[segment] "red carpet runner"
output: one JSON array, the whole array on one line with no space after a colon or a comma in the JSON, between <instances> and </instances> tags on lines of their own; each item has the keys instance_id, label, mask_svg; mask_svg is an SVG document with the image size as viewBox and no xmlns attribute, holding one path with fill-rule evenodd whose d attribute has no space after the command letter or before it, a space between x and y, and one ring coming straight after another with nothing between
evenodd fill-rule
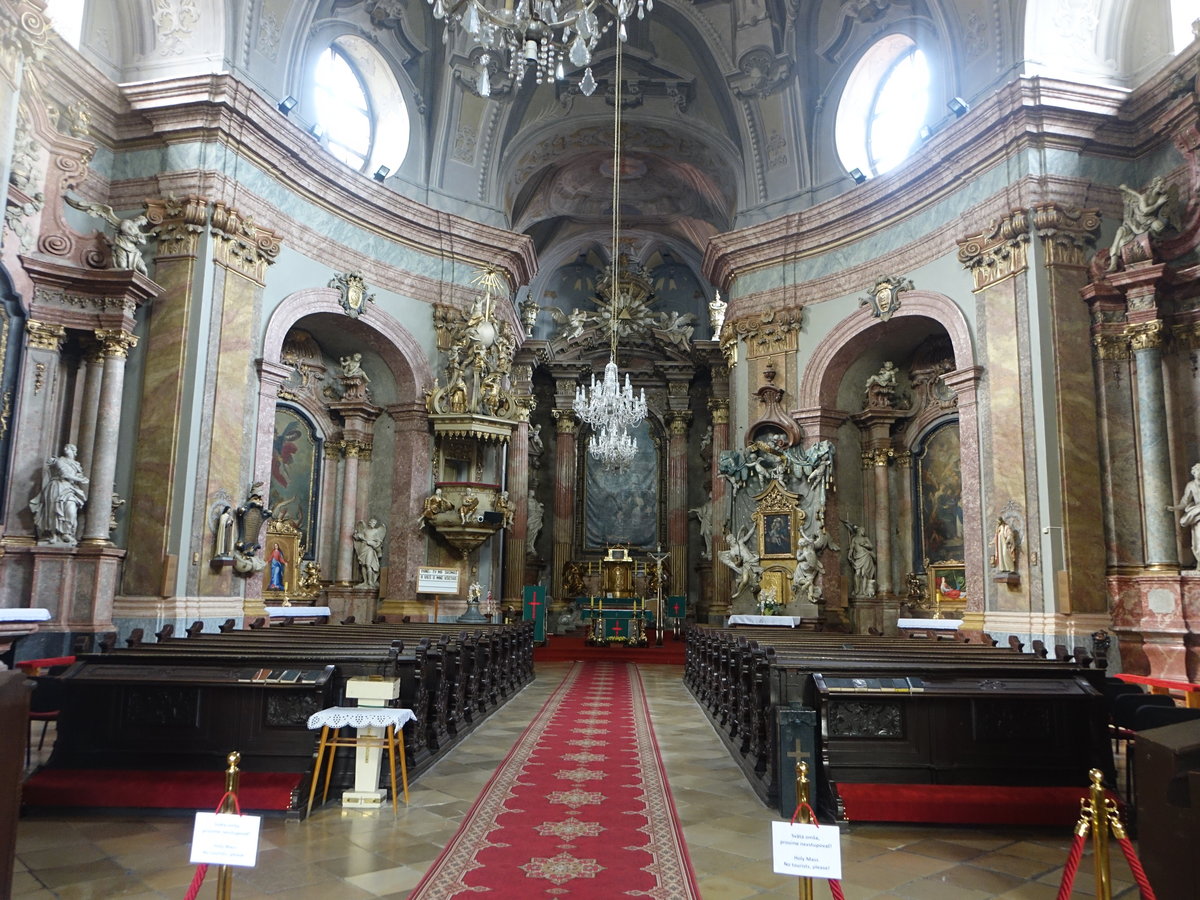
<instances>
[{"instance_id":1,"label":"red carpet runner","mask_svg":"<svg viewBox=\"0 0 1200 900\"><path fill-rule=\"evenodd\" d=\"M697 900L700 896L677 819L650 722L644 691L637 668L621 663L587 662L575 664L505 759L468 814L458 832L411 895L409 900L429 900L486 893L505 898L587 898L646 897L656 900Z\"/></svg>"}]
</instances>

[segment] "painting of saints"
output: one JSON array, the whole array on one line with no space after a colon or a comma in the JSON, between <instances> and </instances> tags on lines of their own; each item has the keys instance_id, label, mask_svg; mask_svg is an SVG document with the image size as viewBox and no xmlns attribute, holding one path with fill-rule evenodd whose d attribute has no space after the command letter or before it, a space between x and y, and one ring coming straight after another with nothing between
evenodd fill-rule
<instances>
[{"instance_id":1,"label":"painting of saints","mask_svg":"<svg viewBox=\"0 0 1200 900\"><path fill-rule=\"evenodd\" d=\"M281 404L276 410L271 466L270 503L276 519L294 522L303 535L308 535L315 521L318 495L318 480L320 453L320 440L312 423L298 410ZM311 546L316 542L306 539L306 546Z\"/></svg>"},{"instance_id":2,"label":"painting of saints","mask_svg":"<svg viewBox=\"0 0 1200 900\"><path fill-rule=\"evenodd\" d=\"M763 556L791 556L792 548L790 515L786 514L766 515L763 520Z\"/></svg>"},{"instance_id":3,"label":"painting of saints","mask_svg":"<svg viewBox=\"0 0 1200 900\"><path fill-rule=\"evenodd\" d=\"M920 517L923 557L935 562L963 559L965 550L963 529L962 490L960 459L960 438L957 421L938 428L927 437L919 458L919 495L921 512Z\"/></svg>"}]
</instances>

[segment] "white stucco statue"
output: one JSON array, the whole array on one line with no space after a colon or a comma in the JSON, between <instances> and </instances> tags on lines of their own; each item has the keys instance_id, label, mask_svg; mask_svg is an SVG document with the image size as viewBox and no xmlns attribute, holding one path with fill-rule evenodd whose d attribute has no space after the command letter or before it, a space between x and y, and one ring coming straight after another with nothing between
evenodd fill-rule
<instances>
[{"instance_id":1,"label":"white stucco statue","mask_svg":"<svg viewBox=\"0 0 1200 900\"><path fill-rule=\"evenodd\" d=\"M712 501L711 494L701 506L689 509L689 513L695 516L699 523L700 533L704 546L702 553L702 559L712 559L712 540L713 534L712 511Z\"/></svg>"},{"instance_id":2,"label":"white stucco statue","mask_svg":"<svg viewBox=\"0 0 1200 900\"><path fill-rule=\"evenodd\" d=\"M1190 545L1198 567L1200 567L1200 463L1192 465L1191 472L1192 478L1187 484L1177 505L1169 508L1180 512L1179 522L1182 527L1190 530Z\"/></svg>"},{"instance_id":3,"label":"white stucco statue","mask_svg":"<svg viewBox=\"0 0 1200 900\"><path fill-rule=\"evenodd\" d=\"M873 545L863 528L847 521L843 521L850 534L848 549L848 557L854 578L851 596L859 598L873 597L877 593L876 571L876 559Z\"/></svg>"},{"instance_id":4,"label":"white stucco statue","mask_svg":"<svg viewBox=\"0 0 1200 900\"><path fill-rule=\"evenodd\" d=\"M386 531L385 527L376 518L372 517L366 521L359 521L356 525L352 536L356 558L359 566L360 576L360 587L373 588L378 587L383 542Z\"/></svg>"},{"instance_id":5,"label":"white stucco statue","mask_svg":"<svg viewBox=\"0 0 1200 900\"><path fill-rule=\"evenodd\" d=\"M39 544L53 544L73 546L77 544L78 512L87 499L86 488L89 482L76 458L76 447L72 444L65 444L62 456L48 458L44 463L41 490L30 502L30 509L33 514Z\"/></svg>"},{"instance_id":6,"label":"white stucco statue","mask_svg":"<svg viewBox=\"0 0 1200 900\"><path fill-rule=\"evenodd\" d=\"M797 539L796 556L796 564L791 581L792 599L816 603L821 596L817 586L817 579L824 571L813 540L801 531Z\"/></svg>"},{"instance_id":7,"label":"white stucco statue","mask_svg":"<svg viewBox=\"0 0 1200 900\"><path fill-rule=\"evenodd\" d=\"M544 510L543 504L536 498L532 490L529 491L527 503L527 536L526 541L527 555L535 555L536 540L543 526Z\"/></svg>"}]
</instances>

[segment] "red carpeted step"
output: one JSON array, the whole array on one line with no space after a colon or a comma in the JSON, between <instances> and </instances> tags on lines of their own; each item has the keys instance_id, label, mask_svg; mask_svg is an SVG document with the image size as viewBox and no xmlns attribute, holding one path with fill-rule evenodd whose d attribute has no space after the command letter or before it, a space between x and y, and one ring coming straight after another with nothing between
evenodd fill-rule
<instances>
[{"instance_id":1,"label":"red carpeted step","mask_svg":"<svg viewBox=\"0 0 1200 900\"><path fill-rule=\"evenodd\" d=\"M839 782L837 788L844 805L846 819L851 822L905 822L939 824L1073 825L1078 819L1081 799L1088 795L1088 789L1079 787L1013 787L986 785L864 784Z\"/></svg>"},{"instance_id":2,"label":"red carpeted step","mask_svg":"<svg viewBox=\"0 0 1200 900\"><path fill-rule=\"evenodd\" d=\"M31 807L126 808L214 810L224 795L225 775L223 771L179 771L40 769L22 788L22 804ZM292 808L293 795L304 775L300 773L275 773L241 772L238 797L242 810L284 811Z\"/></svg>"},{"instance_id":3,"label":"red carpeted step","mask_svg":"<svg viewBox=\"0 0 1200 900\"><path fill-rule=\"evenodd\" d=\"M608 646L589 646L582 634L550 635L545 646L534 647L534 662L575 661L602 661L631 662L641 664L657 664L684 665L686 643L682 639L677 641L669 634L665 635L662 647L655 646L653 637L648 647L629 647L615 643Z\"/></svg>"}]
</instances>

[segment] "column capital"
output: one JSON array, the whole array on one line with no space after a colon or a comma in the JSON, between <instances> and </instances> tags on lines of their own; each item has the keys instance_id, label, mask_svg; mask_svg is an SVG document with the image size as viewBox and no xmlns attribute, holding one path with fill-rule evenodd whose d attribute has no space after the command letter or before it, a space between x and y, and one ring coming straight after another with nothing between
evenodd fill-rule
<instances>
[{"instance_id":1,"label":"column capital","mask_svg":"<svg viewBox=\"0 0 1200 900\"><path fill-rule=\"evenodd\" d=\"M890 459L895 456L895 451L891 448L876 448L863 451L861 455L864 469L873 467L886 467L889 463Z\"/></svg>"},{"instance_id":2,"label":"column capital","mask_svg":"<svg viewBox=\"0 0 1200 900\"><path fill-rule=\"evenodd\" d=\"M516 407L517 405L516 420L520 423L528 424L532 413L536 406L536 399L532 396L522 396L516 398Z\"/></svg>"},{"instance_id":3,"label":"column capital","mask_svg":"<svg viewBox=\"0 0 1200 900\"><path fill-rule=\"evenodd\" d=\"M182 198L155 198L146 202L146 217L155 230L158 238L156 259L196 256L200 237L208 218L208 201L195 195Z\"/></svg>"},{"instance_id":4,"label":"column capital","mask_svg":"<svg viewBox=\"0 0 1200 900\"><path fill-rule=\"evenodd\" d=\"M707 403L713 425L726 425L729 423L730 401L724 398L710 398Z\"/></svg>"},{"instance_id":5,"label":"column capital","mask_svg":"<svg viewBox=\"0 0 1200 900\"><path fill-rule=\"evenodd\" d=\"M40 61L46 52L50 24L41 5L19 0L14 6L11 17L0 22L0 74L7 76L15 88L19 88L19 79L24 63Z\"/></svg>"},{"instance_id":6,"label":"column capital","mask_svg":"<svg viewBox=\"0 0 1200 900\"><path fill-rule=\"evenodd\" d=\"M1200 349L1200 321L1181 324L1172 325L1170 329L1171 340L1180 347L1189 351Z\"/></svg>"},{"instance_id":7,"label":"column capital","mask_svg":"<svg viewBox=\"0 0 1200 900\"><path fill-rule=\"evenodd\" d=\"M1101 225L1099 209L1068 208L1052 202L1035 205L1032 210L1035 228L1045 250L1047 265L1067 266L1086 269L1089 255L1093 252Z\"/></svg>"},{"instance_id":8,"label":"column capital","mask_svg":"<svg viewBox=\"0 0 1200 900\"><path fill-rule=\"evenodd\" d=\"M1024 271L1027 267L1027 249L1030 227L1026 210L1018 209L993 221L987 229L959 240L958 261L973 275L974 291L978 292Z\"/></svg>"},{"instance_id":9,"label":"column capital","mask_svg":"<svg viewBox=\"0 0 1200 900\"><path fill-rule=\"evenodd\" d=\"M667 417L667 421L669 432L672 437L679 437L686 436L689 425L693 414L689 411L672 413Z\"/></svg>"},{"instance_id":10,"label":"column capital","mask_svg":"<svg viewBox=\"0 0 1200 900\"><path fill-rule=\"evenodd\" d=\"M137 346L138 342L137 336L120 329L97 329L93 332L101 348L101 355L107 358L127 358L130 350Z\"/></svg>"},{"instance_id":11,"label":"column capital","mask_svg":"<svg viewBox=\"0 0 1200 900\"><path fill-rule=\"evenodd\" d=\"M1130 337L1123 332L1102 332L1093 334L1092 339L1094 358L1102 360L1127 360L1131 358Z\"/></svg>"},{"instance_id":12,"label":"column capital","mask_svg":"<svg viewBox=\"0 0 1200 900\"><path fill-rule=\"evenodd\" d=\"M1156 319L1148 321L1132 324L1126 327L1125 333L1134 352L1161 348L1165 335L1162 319Z\"/></svg>"},{"instance_id":13,"label":"column capital","mask_svg":"<svg viewBox=\"0 0 1200 900\"><path fill-rule=\"evenodd\" d=\"M216 240L214 261L259 283L264 285L266 268L274 262L280 251L280 236L272 230L254 223L251 218L242 216L239 212L218 202L213 204L211 219L211 234Z\"/></svg>"},{"instance_id":14,"label":"column capital","mask_svg":"<svg viewBox=\"0 0 1200 900\"><path fill-rule=\"evenodd\" d=\"M556 424L556 432L559 434L576 434L578 423L573 412L569 410L553 409L550 413Z\"/></svg>"},{"instance_id":15,"label":"column capital","mask_svg":"<svg viewBox=\"0 0 1200 900\"><path fill-rule=\"evenodd\" d=\"M57 352L61 351L63 342L65 340L66 330L64 326L52 323L46 323L30 319L26 321L27 343L30 349L38 349L49 350Z\"/></svg>"}]
</instances>

